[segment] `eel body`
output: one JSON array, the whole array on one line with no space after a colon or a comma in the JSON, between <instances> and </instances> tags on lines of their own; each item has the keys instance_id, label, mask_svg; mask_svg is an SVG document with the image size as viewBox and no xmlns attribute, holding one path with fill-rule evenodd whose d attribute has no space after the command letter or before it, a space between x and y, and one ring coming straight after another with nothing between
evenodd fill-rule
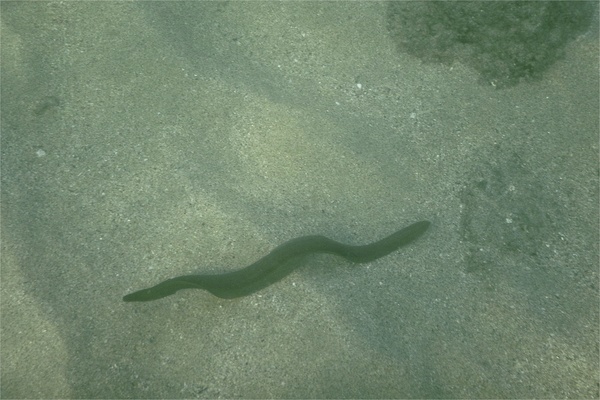
<instances>
[{"instance_id":1,"label":"eel body","mask_svg":"<svg viewBox=\"0 0 600 400\"><path fill-rule=\"evenodd\" d=\"M384 256L415 240L423 234L430 225L430 221L420 221L404 228L380 240L370 244L357 246L344 244L323 236L305 236L293 239L278 246L270 253L249 266L232 272L220 274L190 275L179 276L162 282L154 286L131 293L123 297L124 302L147 301L156 300L173 294L182 289L203 289L218 297L228 299L246 296L262 289L280 280L289 274L300 265L289 260L313 253L329 253L341 256L352 262L359 263L369 262Z\"/></svg>"}]
</instances>

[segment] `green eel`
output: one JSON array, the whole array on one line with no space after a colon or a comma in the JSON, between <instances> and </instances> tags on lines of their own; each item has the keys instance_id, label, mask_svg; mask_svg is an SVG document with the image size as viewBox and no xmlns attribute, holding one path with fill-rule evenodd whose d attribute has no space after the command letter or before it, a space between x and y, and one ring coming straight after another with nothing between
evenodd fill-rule
<instances>
[{"instance_id":1,"label":"green eel","mask_svg":"<svg viewBox=\"0 0 600 400\"><path fill-rule=\"evenodd\" d=\"M232 272L220 274L190 275L181 276L166 280L154 286L131 293L123 297L124 302L145 301L156 300L173 294L182 289L203 289L218 297L228 299L249 295L262 289L280 280L289 274L301 264L288 262L288 260L313 253L332 253L343 257L352 262L359 263L369 262L384 256L415 240L423 234L430 225L430 221L420 221L402 229L374 243L359 246L347 245L323 236L304 236L293 239L280 245L267 255L249 266Z\"/></svg>"}]
</instances>

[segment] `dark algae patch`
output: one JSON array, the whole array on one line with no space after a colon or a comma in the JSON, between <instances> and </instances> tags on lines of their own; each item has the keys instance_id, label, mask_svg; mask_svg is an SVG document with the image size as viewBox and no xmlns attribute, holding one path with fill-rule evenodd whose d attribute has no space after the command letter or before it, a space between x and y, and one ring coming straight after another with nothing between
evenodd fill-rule
<instances>
[{"instance_id":1,"label":"dark algae patch","mask_svg":"<svg viewBox=\"0 0 600 400\"><path fill-rule=\"evenodd\" d=\"M480 73L480 82L499 87L513 86L522 80L539 79L544 71L564 55L564 50L568 42L589 31L598 2L582 1L424 1L391 1L388 10L388 29L399 50L417 57L426 62L439 62L449 64L457 61L470 66Z\"/></svg>"},{"instance_id":2,"label":"dark algae patch","mask_svg":"<svg viewBox=\"0 0 600 400\"><path fill-rule=\"evenodd\" d=\"M374 243L358 246L343 244L323 236L305 236L293 239L275 248L272 252L249 266L230 273L207 275L188 275L176 277L162 282L150 288L140 290L124 296L123 300L127 302L156 300L173 294L182 289L203 289L218 297L228 299L246 296L256 292L280 280L291 273L300 264L288 262L295 258L314 253L328 253L338 255L352 262L359 263L369 262L384 256L413 241L423 235L430 225L430 221L420 221L402 229Z\"/></svg>"}]
</instances>

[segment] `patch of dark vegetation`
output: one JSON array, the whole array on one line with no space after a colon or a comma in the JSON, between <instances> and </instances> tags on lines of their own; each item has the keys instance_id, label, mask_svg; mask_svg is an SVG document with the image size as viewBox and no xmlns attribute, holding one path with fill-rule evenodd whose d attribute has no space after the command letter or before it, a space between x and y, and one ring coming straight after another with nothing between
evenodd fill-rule
<instances>
[{"instance_id":1,"label":"patch of dark vegetation","mask_svg":"<svg viewBox=\"0 0 600 400\"><path fill-rule=\"evenodd\" d=\"M406 52L426 62L439 62L449 64L456 61L469 65L480 73L480 82L500 87L513 86L522 80L537 79L557 60L564 56L564 50L568 42L589 30L597 9L597 2L587 1L477 1L459 2L449 1L393 2L388 5L388 28L400 51Z\"/></svg>"}]
</instances>

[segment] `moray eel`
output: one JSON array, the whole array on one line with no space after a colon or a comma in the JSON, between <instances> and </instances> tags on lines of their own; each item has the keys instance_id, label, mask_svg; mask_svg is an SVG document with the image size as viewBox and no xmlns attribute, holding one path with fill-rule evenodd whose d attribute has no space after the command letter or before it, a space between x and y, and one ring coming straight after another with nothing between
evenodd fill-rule
<instances>
[{"instance_id":1,"label":"moray eel","mask_svg":"<svg viewBox=\"0 0 600 400\"><path fill-rule=\"evenodd\" d=\"M240 297L252 294L280 280L289 274L301 264L288 262L295 258L313 253L329 253L341 256L352 262L359 263L364 263L372 261L384 256L413 241L425 233L430 225L430 221L420 221L402 229L374 243L358 246L343 244L323 236L305 236L293 239L280 245L267 255L249 266L232 272L220 274L190 275L179 276L162 282L154 286L131 293L123 297L124 302L147 301L156 300L173 294L182 289L203 289L220 298L228 299Z\"/></svg>"}]
</instances>

